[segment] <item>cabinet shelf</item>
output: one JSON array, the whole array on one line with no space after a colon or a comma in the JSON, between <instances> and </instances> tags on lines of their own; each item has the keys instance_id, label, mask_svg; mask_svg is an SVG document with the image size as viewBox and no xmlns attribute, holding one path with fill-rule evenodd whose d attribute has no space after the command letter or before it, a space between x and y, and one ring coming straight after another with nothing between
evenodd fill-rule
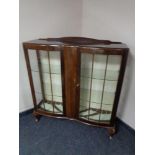
<instances>
[{"instance_id":1,"label":"cabinet shelf","mask_svg":"<svg viewBox=\"0 0 155 155\"><path fill-rule=\"evenodd\" d=\"M80 101L83 102L88 102L89 104L89 102L90 101L86 100L80 98ZM90 103L95 104L99 104L100 106L101 102L93 102L91 101ZM105 104L104 102L104 105L114 105L110 103L111 104Z\"/></svg>"},{"instance_id":2,"label":"cabinet shelf","mask_svg":"<svg viewBox=\"0 0 155 155\"><path fill-rule=\"evenodd\" d=\"M113 93L104 91L104 92L96 90L91 90L91 94L90 95L90 91L89 89L85 89L81 88L80 91L80 100L82 100L87 102L91 101L89 102L97 103L102 104L100 103L107 105L112 105L114 101L115 93L115 92ZM102 94L103 92L103 96Z\"/></svg>"},{"instance_id":3,"label":"cabinet shelf","mask_svg":"<svg viewBox=\"0 0 155 155\"><path fill-rule=\"evenodd\" d=\"M52 94L54 95L50 94L45 94L45 99L49 100L50 101L54 100L52 101L57 102L62 102L63 98L63 97L58 95ZM36 92L36 94L38 94L42 96L42 93L40 92Z\"/></svg>"},{"instance_id":4,"label":"cabinet shelf","mask_svg":"<svg viewBox=\"0 0 155 155\"><path fill-rule=\"evenodd\" d=\"M110 81L118 81L119 70L105 70L101 69L93 68L93 70L90 68L81 68L81 77L96 79L101 80L106 80L106 79Z\"/></svg>"},{"instance_id":5,"label":"cabinet shelf","mask_svg":"<svg viewBox=\"0 0 155 155\"><path fill-rule=\"evenodd\" d=\"M46 74L52 74L61 75L61 73L56 73L44 72L44 71L41 73ZM39 73L39 71L35 70L33 70L31 69L32 72L36 72Z\"/></svg>"},{"instance_id":6,"label":"cabinet shelf","mask_svg":"<svg viewBox=\"0 0 155 155\"><path fill-rule=\"evenodd\" d=\"M52 95L57 97L61 97L63 96L56 95ZM49 96L53 96L50 94L45 94L45 95ZM43 94L40 92L35 92L38 94Z\"/></svg>"},{"instance_id":7,"label":"cabinet shelf","mask_svg":"<svg viewBox=\"0 0 155 155\"><path fill-rule=\"evenodd\" d=\"M85 104L85 102L80 102L80 111L88 109L95 109L99 111L105 110L106 111L112 111L113 105L109 105L108 103L108 105L104 104L98 104L90 102L87 103L89 104Z\"/></svg>"},{"instance_id":8,"label":"cabinet shelf","mask_svg":"<svg viewBox=\"0 0 155 155\"><path fill-rule=\"evenodd\" d=\"M85 78L97 80L101 80L105 81L103 80L108 81L117 81L119 80L115 80L105 79L97 78L85 76L81 76L81 78Z\"/></svg>"}]
</instances>

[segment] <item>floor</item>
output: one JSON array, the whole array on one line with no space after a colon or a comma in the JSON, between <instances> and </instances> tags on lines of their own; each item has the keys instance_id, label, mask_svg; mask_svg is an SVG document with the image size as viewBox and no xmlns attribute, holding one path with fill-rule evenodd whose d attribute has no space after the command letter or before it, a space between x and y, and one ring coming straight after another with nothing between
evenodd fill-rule
<instances>
[{"instance_id":1,"label":"floor","mask_svg":"<svg viewBox=\"0 0 155 155\"><path fill-rule=\"evenodd\" d=\"M19 125L20 127L19 151L20 155L135 155L135 135L134 131L129 128L123 123L119 121L117 122L118 130L117 134L110 140L107 133L107 130L103 128L94 127L82 124L78 122L53 118L42 117L38 124L36 123L32 114L28 114L20 117Z\"/></svg>"}]
</instances>

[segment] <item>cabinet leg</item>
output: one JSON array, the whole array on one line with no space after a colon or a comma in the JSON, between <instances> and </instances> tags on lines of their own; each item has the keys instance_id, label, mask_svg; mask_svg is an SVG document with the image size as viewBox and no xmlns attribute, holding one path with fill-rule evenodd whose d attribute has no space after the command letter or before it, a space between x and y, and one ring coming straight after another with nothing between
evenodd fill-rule
<instances>
[{"instance_id":1,"label":"cabinet leg","mask_svg":"<svg viewBox=\"0 0 155 155\"><path fill-rule=\"evenodd\" d=\"M33 115L35 118L35 122L38 123L41 117L41 115L39 115L34 112Z\"/></svg>"},{"instance_id":2,"label":"cabinet leg","mask_svg":"<svg viewBox=\"0 0 155 155\"><path fill-rule=\"evenodd\" d=\"M38 123L40 119L40 117L39 116L35 116L35 122Z\"/></svg>"},{"instance_id":3,"label":"cabinet leg","mask_svg":"<svg viewBox=\"0 0 155 155\"><path fill-rule=\"evenodd\" d=\"M111 127L107 129L109 136L110 139L112 139L112 137L116 132L116 128L115 127Z\"/></svg>"}]
</instances>

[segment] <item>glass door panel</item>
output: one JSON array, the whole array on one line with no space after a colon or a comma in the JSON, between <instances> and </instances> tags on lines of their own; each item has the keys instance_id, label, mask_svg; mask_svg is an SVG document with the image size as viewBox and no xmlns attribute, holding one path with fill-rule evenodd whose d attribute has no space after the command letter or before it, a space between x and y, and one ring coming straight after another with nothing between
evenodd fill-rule
<instances>
[{"instance_id":1,"label":"glass door panel","mask_svg":"<svg viewBox=\"0 0 155 155\"><path fill-rule=\"evenodd\" d=\"M35 90L35 94L37 99L38 105L39 108L52 113L59 114L63 114L63 107L62 88L61 69L61 62L60 55L60 51L48 51L50 52L44 51L39 51L29 50L29 56L31 69L33 80Z\"/></svg>"},{"instance_id":2,"label":"glass door panel","mask_svg":"<svg viewBox=\"0 0 155 155\"><path fill-rule=\"evenodd\" d=\"M110 55L92 54L88 54L82 53L81 56L81 67L80 88L80 107L79 116L81 119L85 119L91 121L102 123L105 122L109 122L111 118L112 110L113 107L116 90L118 79L120 68L121 61L122 57L118 55Z\"/></svg>"}]
</instances>

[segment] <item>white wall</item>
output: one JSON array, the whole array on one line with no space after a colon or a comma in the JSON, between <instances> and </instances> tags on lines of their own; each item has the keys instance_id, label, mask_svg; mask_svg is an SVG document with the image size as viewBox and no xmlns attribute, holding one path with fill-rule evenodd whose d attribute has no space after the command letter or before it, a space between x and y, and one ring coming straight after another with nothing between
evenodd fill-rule
<instances>
[{"instance_id":1,"label":"white wall","mask_svg":"<svg viewBox=\"0 0 155 155\"><path fill-rule=\"evenodd\" d=\"M19 58L20 62L19 70L20 74L20 86L19 90L20 90L19 106L20 112L29 109L34 106L32 104L32 99L30 89L28 78L25 61L23 53L22 45L21 45L23 41L26 41L39 38L46 37L51 37L72 36L80 36L81 34L81 29L82 7L82 1L80 0L26 0L20 0L20 37L20 50L20 54Z\"/></svg>"},{"instance_id":2,"label":"white wall","mask_svg":"<svg viewBox=\"0 0 155 155\"><path fill-rule=\"evenodd\" d=\"M122 91L119 106L118 113L118 117L120 118L129 125L134 128L135 128L135 98L134 79L135 81L134 75L135 77L134 70L135 53L134 34L134 0L83 0L83 4L82 29L82 35L87 37L91 37L103 39L107 39L115 41L120 41L126 43L130 49L130 53L129 55L127 68L125 77Z\"/></svg>"},{"instance_id":3,"label":"white wall","mask_svg":"<svg viewBox=\"0 0 155 155\"><path fill-rule=\"evenodd\" d=\"M25 62L21 45L23 41L44 37L74 36L81 36L97 38L104 39L108 39L116 41L120 41L126 43L130 49L127 68L124 82L118 110L118 115L121 119L135 129L135 101L134 78L134 66L135 56L134 33L134 0L77 0L36 0L20 0L20 101L19 99L20 107L20 111L23 111L32 107L32 100L28 80L27 71L25 66Z\"/></svg>"}]
</instances>

